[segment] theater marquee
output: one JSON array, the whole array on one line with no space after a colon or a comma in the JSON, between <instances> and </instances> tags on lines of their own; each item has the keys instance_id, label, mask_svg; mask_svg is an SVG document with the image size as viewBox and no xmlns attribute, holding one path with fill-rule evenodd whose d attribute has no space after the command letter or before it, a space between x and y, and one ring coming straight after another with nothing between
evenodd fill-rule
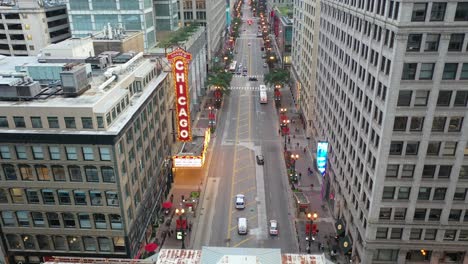
<instances>
[{"instance_id":1,"label":"theater marquee","mask_svg":"<svg viewBox=\"0 0 468 264\"><path fill-rule=\"evenodd\" d=\"M190 105L189 100L188 77L188 68L189 62L192 58L191 54L180 48L179 48L166 55L168 60L172 63L172 69L175 86L176 94L176 105L177 137L178 141L185 142L190 142L192 139L190 119Z\"/></svg>"}]
</instances>

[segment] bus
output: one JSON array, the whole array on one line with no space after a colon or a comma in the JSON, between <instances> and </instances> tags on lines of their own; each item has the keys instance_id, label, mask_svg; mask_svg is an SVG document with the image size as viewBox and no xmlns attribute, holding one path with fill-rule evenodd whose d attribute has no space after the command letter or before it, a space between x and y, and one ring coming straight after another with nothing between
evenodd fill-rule
<instances>
[{"instance_id":1,"label":"bus","mask_svg":"<svg viewBox=\"0 0 468 264\"><path fill-rule=\"evenodd\" d=\"M233 61L230 65L229 67L229 71L232 73L235 73L237 68L237 61Z\"/></svg>"},{"instance_id":2,"label":"bus","mask_svg":"<svg viewBox=\"0 0 468 264\"><path fill-rule=\"evenodd\" d=\"M267 102L267 89L265 85L260 85L260 103L262 104L266 104Z\"/></svg>"}]
</instances>

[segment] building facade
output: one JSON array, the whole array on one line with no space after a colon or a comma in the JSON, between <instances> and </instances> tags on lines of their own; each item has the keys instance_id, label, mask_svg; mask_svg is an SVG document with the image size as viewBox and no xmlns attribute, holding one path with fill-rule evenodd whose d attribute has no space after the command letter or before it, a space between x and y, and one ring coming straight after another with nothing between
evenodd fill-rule
<instances>
[{"instance_id":1,"label":"building facade","mask_svg":"<svg viewBox=\"0 0 468 264\"><path fill-rule=\"evenodd\" d=\"M102 32L109 24L113 28L117 28L121 27L125 30L140 30L144 32L145 44L145 50L156 45L156 28L154 19L153 4L153 0L71 0L67 2L67 8L73 37L84 37L92 33Z\"/></svg>"},{"instance_id":2,"label":"building facade","mask_svg":"<svg viewBox=\"0 0 468 264\"><path fill-rule=\"evenodd\" d=\"M297 108L304 122L306 137L312 137L312 121L314 118L314 100L316 73L319 28L320 18L320 0L296 0L294 3L294 12L291 59L291 76L292 84L290 88Z\"/></svg>"},{"instance_id":3,"label":"building facade","mask_svg":"<svg viewBox=\"0 0 468 264\"><path fill-rule=\"evenodd\" d=\"M28 100L15 101L11 94L0 93L0 104L0 172L1 234L7 256L12 263L38 263L48 256L107 257L128 258L137 256L152 235L152 227L158 217L161 205L168 193L172 182L172 174L169 163L173 141L170 129L173 125L170 113L174 96L170 75L140 53L125 69L112 68L115 75L107 79L101 74L93 75L85 91L77 95L64 96L65 90L50 88L46 97L42 97L44 91ZM0 82L2 86L13 81L11 77Z\"/></svg>"},{"instance_id":4,"label":"building facade","mask_svg":"<svg viewBox=\"0 0 468 264\"><path fill-rule=\"evenodd\" d=\"M323 179L323 198L329 200L335 215L345 227L345 237L352 245L351 257L357 263L468 263L468 211L467 207L468 173L468 126L466 121L468 96L468 55L467 51L468 1L372 1L322 0L317 71L317 88L313 100L315 108L314 139L329 142L329 161L326 174Z\"/></svg>"},{"instance_id":5,"label":"building facade","mask_svg":"<svg viewBox=\"0 0 468 264\"><path fill-rule=\"evenodd\" d=\"M164 31L174 31L180 28L179 21L179 15L178 0L154 0L155 20L156 30L158 33Z\"/></svg>"},{"instance_id":6,"label":"building facade","mask_svg":"<svg viewBox=\"0 0 468 264\"><path fill-rule=\"evenodd\" d=\"M208 48L207 58L210 63L212 59L214 59L218 50L225 41L226 29L226 7L227 5L225 0L214 0L212 3L205 0L197 1L199 0L180 0L179 5L180 19L182 24L187 25L194 23L198 23L206 28Z\"/></svg>"},{"instance_id":7,"label":"building facade","mask_svg":"<svg viewBox=\"0 0 468 264\"><path fill-rule=\"evenodd\" d=\"M37 55L42 48L52 43L56 43L66 39L71 36L67 12L65 4L57 2L43 1L26 1L9 2L8 3L2 2L0 6L0 55L11 56L22 56Z\"/></svg>"}]
</instances>

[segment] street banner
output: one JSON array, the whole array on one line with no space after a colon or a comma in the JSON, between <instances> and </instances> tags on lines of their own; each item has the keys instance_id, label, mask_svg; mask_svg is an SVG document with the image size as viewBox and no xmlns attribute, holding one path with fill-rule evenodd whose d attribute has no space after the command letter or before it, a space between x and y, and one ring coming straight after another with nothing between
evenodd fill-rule
<instances>
[{"instance_id":1,"label":"street banner","mask_svg":"<svg viewBox=\"0 0 468 264\"><path fill-rule=\"evenodd\" d=\"M327 162L328 154L328 142L323 141L319 141L317 147L317 156L316 154L317 167L322 176L325 174Z\"/></svg>"}]
</instances>

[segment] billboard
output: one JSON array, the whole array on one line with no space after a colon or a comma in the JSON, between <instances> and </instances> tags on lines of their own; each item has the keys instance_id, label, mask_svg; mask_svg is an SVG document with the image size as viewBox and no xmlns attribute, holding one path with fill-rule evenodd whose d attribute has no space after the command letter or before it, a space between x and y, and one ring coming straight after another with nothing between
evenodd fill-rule
<instances>
[{"instance_id":1,"label":"billboard","mask_svg":"<svg viewBox=\"0 0 468 264\"><path fill-rule=\"evenodd\" d=\"M317 147L317 153L316 157L317 163L317 167L322 176L325 174L327 162L328 152L328 142L323 141L319 141Z\"/></svg>"},{"instance_id":2,"label":"billboard","mask_svg":"<svg viewBox=\"0 0 468 264\"><path fill-rule=\"evenodd\" d=\"M188 68L189 62L192 58L191 54L180 48L178 48L167 54L167 59L171 62L172 66L172 70L175 86L176 97L175 104L176 117L177 135L177 140L183 142L188 142L192 141L192 137L190 120L190 110L188 82Z\"/></svg>"}]
</instances>

